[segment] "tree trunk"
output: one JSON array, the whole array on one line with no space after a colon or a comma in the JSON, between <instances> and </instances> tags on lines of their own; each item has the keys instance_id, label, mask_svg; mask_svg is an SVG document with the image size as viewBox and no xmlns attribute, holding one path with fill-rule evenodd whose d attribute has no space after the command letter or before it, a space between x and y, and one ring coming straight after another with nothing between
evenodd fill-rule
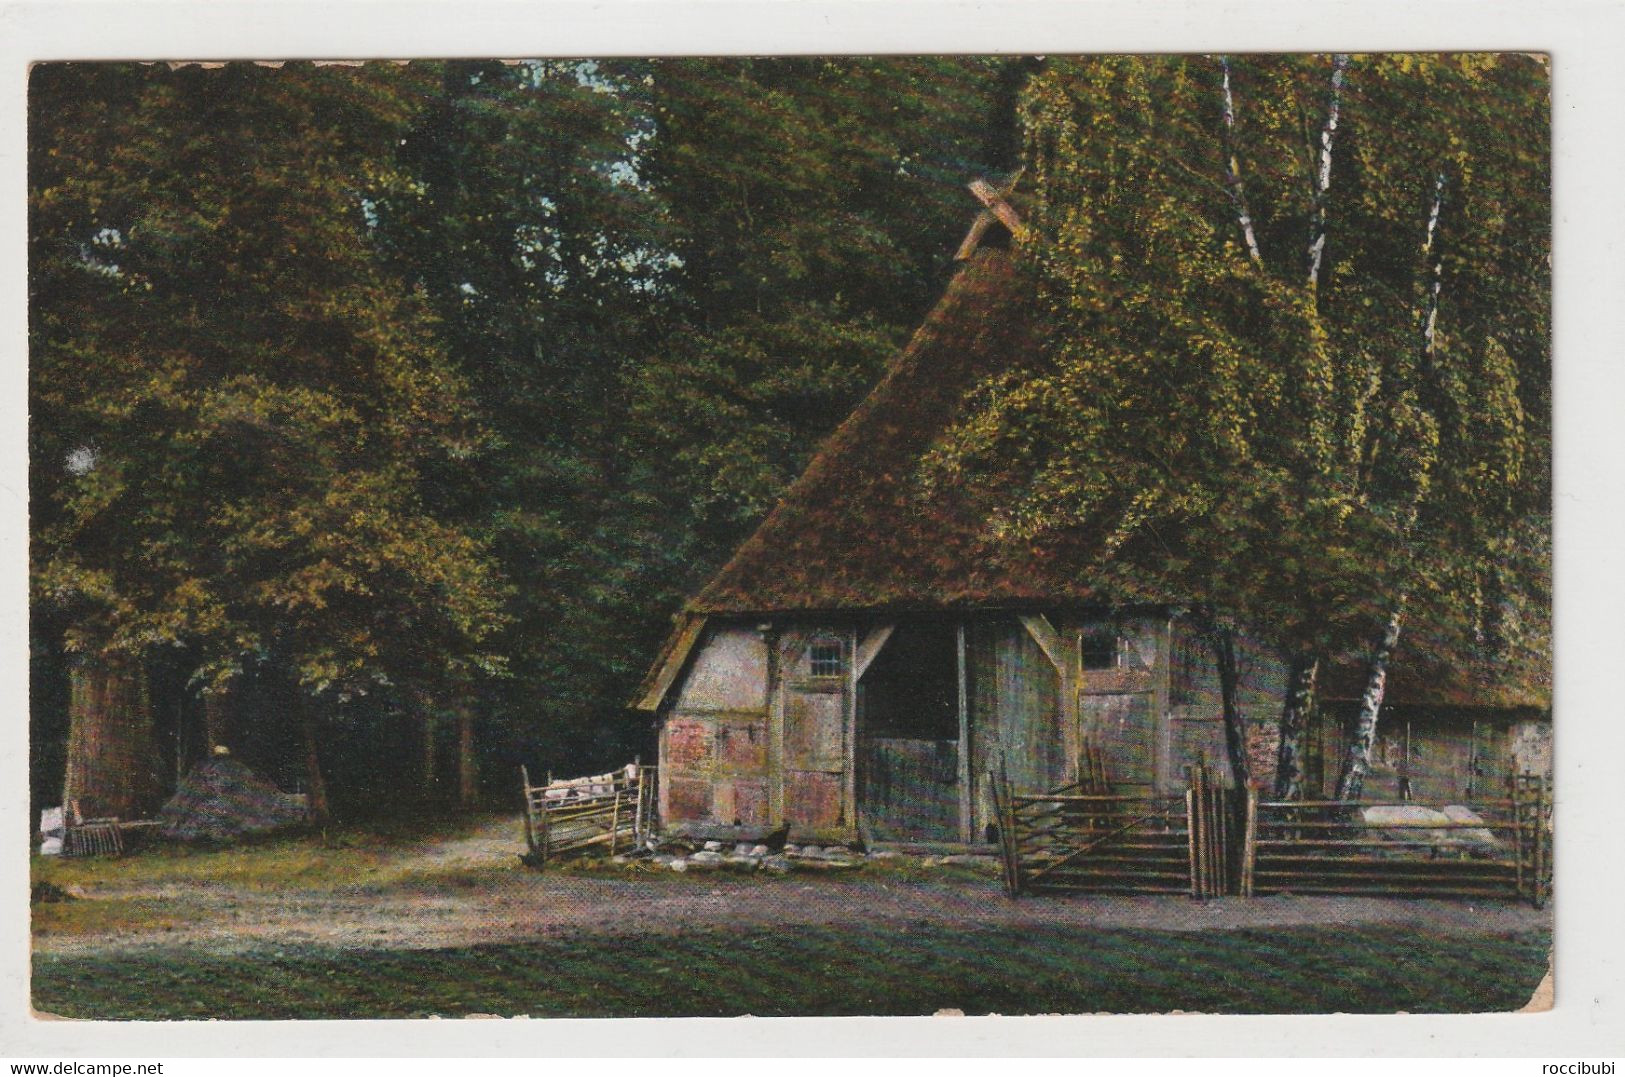
<instances>
[{"instance_id":1,"label":"tree trunk","mask_svg":"<svg viewBox=\"0 0 1625 1077\"><path fill-rule=\"evenodd\" d=\"M203 699L204 711L204 724L205 756L213 756L219 747L229 747L229 700L228 691L224 689L216 689L205 694Z\"/></svg>"},{"instance_id":2,"label":"tree trunk","mask_svg":"<svg viewBox=\"0 0 1625 1077\"><path fill-rule=\"evenodd\" d=\"M425 800L433 800L439 792L438 775L439 766L437 736L438 724L426 700L420 699L420 729L422 753L421 758L421 788Z\"/></svg>"},{"instance_id":3,"label":"tree trunk","mask_svg":"<svg viewBox=\"0 0 1625 1077\"><path fill-rule=\"evenodd\" d=\"M1313 707L1318 660L1314 655L1304 652L1293 656L1290 664L1287 688L1282 710L1274 794L1277 800L1298 800L1304 798L1303 773L1304 738L1310 713Z\"/></svg>"},{"instance_id":4,"label":"tree trunk","mask_svg":"<svg viewBox=\"0 0 1625 1077\"><path fill-rule=\"evenodd\" d=\"M459 751L458 786L459 805L465 809L472 809L478 804L478 783L477 760L475 752L475 716L472 706L465 701L459 704L457 711L457 720Z\"/></svg>"},{"instance_id":5,"label":"tree trunk","mask_svg":"<svg viewBox=\"0 0 1625 1077\"><path fill-rule=\"evenodd\" d=\"M69 729L63 795L65 804L77 807L80 818L115 817L128 820L141 817L156 807L161 793L160 767L144 669L140 659L122 655L100 655L78 659L70 673Z\"/></svg>"},{"instance_id":6,"label":"tree trunk","mask_svg":"<svg viewBox=\"0 0 1625 1077\"><path fill-rule=\"evenodd\" d=\"M1388 666L1400 636L1405 599L1402 595L1384 630L1370 661L1360 709L1337 785L1337 800L1359 800L1362 794L1364 776L1369 772L1386 685Z\"/></svg>"},{"instance_id":7,"label":"tree trunk","mask_svg":"<svg viewBox=\"0 0 1625 1077\"><path fill-rule=\"evenodd\" d=\"M1219 675L1226 747L1235 788L1243 791L1250 783L1250 769L1247 753L1245 719L1239 707L1237 669L1234 633L1229 627L1219 627L1212 634Z\"/></svg>"},{"instance_id":8,"label":"tree trunk","mask_svg":"<svg viewBox=\"0 0 1625 1077\"><path fill-rule=\"evenodd\" d=\"M324 821L329 817L330 809L327 790L318 752L318 736L315 718L307 701L301 704L301 722L306 758L307 784L307 809L313 821Z\"/></svg>"}]
</instances>

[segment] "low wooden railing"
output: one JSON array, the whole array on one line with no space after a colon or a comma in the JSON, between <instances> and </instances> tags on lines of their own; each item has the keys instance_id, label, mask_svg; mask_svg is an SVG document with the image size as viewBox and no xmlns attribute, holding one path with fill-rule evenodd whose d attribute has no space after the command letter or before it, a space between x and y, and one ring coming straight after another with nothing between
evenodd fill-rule
<instances>
[{"instance_id":1,"label":"low wooden railing","mask_svg":"<svg viewBox=\"0 0 1625 1077\"><path fill-rule=\"evenodd\" d=\"M638 847L654 832L656 815L656 768L633 764L611 774L531 785L527 768L521 768L525 807L525 835L529 853L525 861L539 868L554 858L602 845L610 855Z\"/></svg>"},{"instance_id":2,"label":"low wooden railing","mask_svg":"<svg viewBox=\"0 0 1625 1077\"><path fill-rule=\"evenodd\" d=\"M1241 858L1241 893L1318 893L1385 896L1515 898L1543 906L1551 887L1549 792L1545 781L1515 782L1509 798L1445 805L1406 801L1270 801L1248 791ZM1419 820L1367 817L1368 808L1430 808L1443 815L1447 809L1466 808L1473 817Z\"/></svg>"}]
</instances>

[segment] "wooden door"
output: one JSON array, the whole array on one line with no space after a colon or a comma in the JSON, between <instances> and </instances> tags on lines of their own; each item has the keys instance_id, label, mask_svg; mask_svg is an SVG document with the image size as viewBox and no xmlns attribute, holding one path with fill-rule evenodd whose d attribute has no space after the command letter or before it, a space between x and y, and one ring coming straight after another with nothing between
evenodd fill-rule
<instances>
[{"instance_id":1,"label":"wooden door","mask_svg":"<svg viewBox=\"0 0 1625 1077\"><path fill-rule=\"evenodd\" d=\"M964 764L960 717L958 635L955 624L942 622L899 624L859 680L857 704L857 804L867 834L878 841L958 841L963 837L962 782Z\"/></svg>"},{"instance_id":2,"label":"wooden door","mask_svg":"<svg viewBox=\"0 0 1625 1077\"><path fill-rule=\"evenodd\" d=\"M851 816L847 805L847 726L850 649L846 638L832 634L796 634L786 637L781 653L783 676L783 820L798 830L830 830L848 827Z\"/></svg>"}]
</instances>

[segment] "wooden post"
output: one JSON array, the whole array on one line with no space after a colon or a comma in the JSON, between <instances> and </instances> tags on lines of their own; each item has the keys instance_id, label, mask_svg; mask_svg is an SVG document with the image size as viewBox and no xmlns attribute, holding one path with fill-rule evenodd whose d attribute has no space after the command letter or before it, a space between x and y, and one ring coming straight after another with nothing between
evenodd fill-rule
<instances>
[{"instance_id":1,"label":"wooden post","mask_svg":"<svg viewBox=\"0 0 1625 1077\"><path fill-rule=\"evenodd\" d=\"M545 865L549 858L551 837L549 813L544 801L540 815L540 846L541 864Z\"/></svg>"},{"instance_id":2,"label":"wooden post","mask_svg":"<svg viewBox=\"0 0 1625 1077\"><path fill-rule=\"evenodd\" d=\"M1195 810L1194 783L1187 787L1185 796L1187 819L1188 856L1191 885L1191 895L1193 899L1199 897L1199 881L1197 823L1197 814Z\"/></svg>"},{"instance_id":3,"label":"wooden post","mask_svg":"<svg viewBox=\"0 0 1625 1077\"><path fill-rule=\"evenodd\" d=\"M624 790L618 787L614 787L609 840L609 854L613 857L617 850L620 810Z\"/></svg>"},{"instance_id":4,"label":"wooden post","mask_svg":"<svg viewBox=\"0 0 1625 1077\"><path fill-rule=\"evenodd\" d=\"M958 768L960 831L961 841L969 845L973 837L971 774L971 744L969 722L968 695L967 642L965 625L962 619L956 626L958 749Z\"/></svg>"},{"instance_id":5,"label":"wooden post","mask_svg":"<svg viewBox=\"0 0 1625 1077\"><path fill-rule=\"evenodd\" d=\"M640 763L640 757L636 757L633 765L636 785L636 792L634 801L633 839L635 852L642 849L645 841L644 832L645 791L643 770Z\"/></svg>"},{"instance_id":6,"label":"wooden post","mask_svg":"<svg viewBox=\"0 0 1625 1077\"><path fill-rule=\"evenodd\" d=\"M1001 751L999 759L1000 766L998 781L1001 792L1002 809L1000 822L1001 834L1007 853L1008 892L1011 897L1020 896L1022 885L1019 839L1013 802L1013 792L1008 778L1006 760Z\"/></svg>"},{"instance_id":7,"label":"wooden post","mask_svg":"<svg viewBox=\"0 0 1625 1077\"><path fill-rule=\"evenodd\" d=\"M528 774L528 768L522 764L521 768L522 786L524 805L524 816L525 836L527 849L534 854L536 848L535 832L533 824L533 812Z\"/></svg>"},{"instance_id":8,"label":"wooden post","mask_svg":"<svg viewBox=\"0 0 1625 1077\"><path fill-rule=\"evenodd\" d=\"M1256 789L1250 786L1246 790L1246 812L1241 879L1241 892L1243 897L1252 897L1254 892L1254 868L1256 856L1256 842L1258 797Z\"/></svg>"}]
</instances>

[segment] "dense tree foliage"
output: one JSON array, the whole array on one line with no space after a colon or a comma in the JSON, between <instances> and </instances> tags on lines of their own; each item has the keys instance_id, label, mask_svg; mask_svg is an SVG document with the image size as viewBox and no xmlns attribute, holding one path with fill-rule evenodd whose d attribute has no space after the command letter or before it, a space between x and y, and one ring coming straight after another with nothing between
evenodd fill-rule
<instances>
[{"instance_id":1,"label":"dense tree foliage","mask_svg":"<svg viewBox=\"0 0 1625 1077\"><path fill-rule=\"evenodd\" d=\"M233 740L302 754L300 737L266 733L305 714L326 751L348 739L363 774L387 755L420 754L426 777L435 771L435 715L478 712L488 755L561 768L609 765L649 745L621 710L679 601L765 511L817 442L863 393L930 301L967 214L965 179L1009 163L1018 62L897 60L465 63L323 67L45 66L31 84L33 492L36 635L41 656L130 654L137 675L161 657L160 690L184 695L190 723L235 710Z\"/></svg>"},{"instance_id":2,"label":"dense tree foliage","mask_svg":"<svg viewBox=\"0 0 1625 1077\"><path fill-rule=\"evenodd\" d=\"M1297 658L1288 725L1311 692L1317 658L1367 647L1408 600L1466 644L1504 644L1509 611L1543 605L1543 597L1510 594L1513 526L1543 513L1549 456L1547 82L1543 64L1525 56L1300 58L1117 58L1051 63L1029 86L1023 107L1032 228L1026 243L1053 316L1050 362L986 385L970 415L934 458L931 479L950 483L975 473L1023 474L996 526L1020 537L1079 527L1099 537L1100 561L1085 570L1110 582L1121 599L1201 595L1211 620L1263 628ZM1282 793L1296 792L1295 760L1283 754Z\"/></svg>"},{"instance_id":3,"label":"dense tree foliage","mask_svg":"<svg viewBox=\"0 0 1625 1077\"><path fill-rule=\"evenodd\" d=\"M310 697L336 705L409 676L498 669L502 657L482 647L501 620L502 586L482 542L438 516L426 500L425 479L476 459L487 437L469 404L464 375L446 356L421 293L383 268L367 235L364 202L411 114L417 79L404 68L269 68L244 65L224 69L74 66L37 68L32 88L31 344L35 594L64 618L68 648L90 664L178 643L198 650L197 684L225 691L246 667L270 663L287 671Z\"/></svg>"},{"instance_id":4,"label":"dense tree foliage","mask_svg":"<svg viewBox=\"0 0 1625 1077\"><path fill-rule=\"evenodd\" d=\"M996 476L1010 495L993 527L1004 536L1087 530L1100 559L1081 568L1123 600L1196 595L1221 656L1236 623L1267 629L1298 658L1303 702L1319 659L1367 646L1407 612L1489 656L1515 644L1545 605L1518 588L1543 576L1549 457L1546 70L1530 57L1302 57L1034 60L980 58L590 60L347 66L40 65L30 82L30 431L36 798L53 802L65 770L127 812L153 799L161 771L223 737L275 770L324 754L338 798L413 772L433 786L453 715L502 777L520 760L561 771L609 766L653 745L622 709L678 605L759 521L929 308L972 211L966 180L1022 170L1011 196L1032 226L1019 239L1051 316L1048 360L983 386L925 476L936 486Z\"/></svg>"}]
</instances>

